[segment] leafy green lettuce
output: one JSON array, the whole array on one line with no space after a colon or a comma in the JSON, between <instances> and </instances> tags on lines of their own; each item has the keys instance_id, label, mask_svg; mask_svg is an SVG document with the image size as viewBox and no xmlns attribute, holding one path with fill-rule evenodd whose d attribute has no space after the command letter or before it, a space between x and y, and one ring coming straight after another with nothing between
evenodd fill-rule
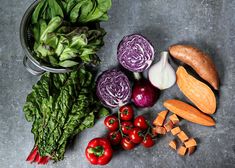
<instances>
[{"instance_id":1,"label":"leafy green lettuce","mask_svg":"<svg viewBox=\"0 0 235 168\"><path fill-rule=\"evenodd\" d=\"M82 64L90 64L95 65L99 63L99 59L96 55L96 52L104 45L103 38L106 33L105 33L104 29L100 28L97 23L99 22L108 20L107 12L111 7L111 0L40 0L32 15L31 22L31 28L34 41L34 45L33 49L37 60L53 67L73 67Z\"/></svg>"},{"instance_id":2,"label":"leafy green lettuce","mask_svg":"<svg viewBox=\"0 0 235 168\"><path fill-rule=\"evenodd\" d=\"M27 120L28 121L33 123L31 132L34 134L35 145L39 147L39 152L41 156L51 156L52 159L56 161L63 159L66 147L69 141L76 135L85 129L94 126L95 114L98 113L107 114L107 110L105 111L95 97L94 78L91 72L90 72L82 68L78 71L75 71L70 73L62 74L45 73L33 88L32 92L27 97L27 99L23 109Z\"/></svg>"}]
</instances>

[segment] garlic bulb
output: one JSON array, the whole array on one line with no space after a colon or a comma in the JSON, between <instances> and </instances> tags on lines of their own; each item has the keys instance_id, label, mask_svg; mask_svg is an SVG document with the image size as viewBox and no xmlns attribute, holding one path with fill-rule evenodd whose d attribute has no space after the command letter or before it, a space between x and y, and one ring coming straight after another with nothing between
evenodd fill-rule
<instances>
[{"instance_id":1,"label":"garlic bulb","mask_svg":"<svg viewBox=\"0 0 235 168\"><path fill-rule=\"evenodd\" d=\"M167 51L164 51L160 53L160 57L161 57L160 61L150 67L148 74L149 79L152 85L162 90L169 88L174 85L174 84L176 80L176 74L174 70L170 64L169 64L168 60L169 54Z\"/></svg>"}]
</instances>

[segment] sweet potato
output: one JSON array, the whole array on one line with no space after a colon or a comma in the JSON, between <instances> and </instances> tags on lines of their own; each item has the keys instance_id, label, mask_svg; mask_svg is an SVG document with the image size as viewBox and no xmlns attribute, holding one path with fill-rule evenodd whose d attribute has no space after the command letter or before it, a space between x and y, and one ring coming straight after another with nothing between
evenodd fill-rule
<instances>
[{"instance_id":1,"label":"sweet potato","mask_svg":"<svg viewBox=\"0 0 235 168\"><path fill-rule=\"evenodd\" d=\"M164 125L164 129L165 128L167 132L171 131L171 130L174 126L171 120L167 121Z\"/></svg>"},{"instance_id":2,"label":"sweet potato","mask_svg":"<svg viewBox=\"0 0 235 168\"><path fill-rule=\"evenodd\" d=\"M153 122L154 125L157 126L162 126L164 122L168 112L168 110L164 110L164 111L159 112L157 117L156 118Z\"/></svg>"},{"instance_id":3,"label":"sweet potato","mask_svg":"<svg viewBox=\"0 0 235 168\"><path fill-rule=\"evenodd\" d=\"M179 123L179 119L176 114L172 114L169 118L175 126L177 124Z\"/></svg>"},{"instance_id":4,"label":"sweet potato","mask_svg":"<svg viewBox=\"0 0 235 168\"><path fill-rule=\"evenodd\" d=\"M188 140L184 142L185 147L188 148L195 146L197 146L197 143L195 139L193 138L192 138L188 139Z\"/></svg>"},{"instance_id":5,"label":"sweet potato","mask_svg":"<svg viewBox=\"0 0 235 168\"><path fill-rule=\"evenodd\" d=\"M175 140L172 140L169 144L170 147L175 150L177 149L177 144Z\"/></svg>"},{"instance_id":6,"label":"sweet potato","mask_svg":"<svg viewBox=\"0 0 235 168\"><path fill-rule=\"evenodd\" d=\"M172 135L176 135L181 132L181 131L180 127L176 127L171 130Z\"/></svg>"},{"instance_id":7,"label":"sweet potato","mask_svg":"<svg viewBox=\"0 0 235 168\"><path fill-rule=\"evenodd\" d=\"M187 135L186 135L184 131L182 131L176 135L178 136L178 137L181 141L181 142L185 143L184 142L189 139Z\"/></svg>"},{"instance_id":8,"label":"sweet potato","mask_svg":"<svg viewBox=\"0 0 235 168\"><path fill-rule=\"evenodd\" d=\"M164 106L170 111L183 118L187 120L201 125L208 126L213 126L215 125L215 121L209 116L201 112L192 106L188 104L178 100L172 99L171 100L167 100L164 102Z\"/></svg>"},{"instance_id":9,"label":"sweet potato","mask_svg":"<svg viewBox=\"0 0 235 168\"><path fill-rule=\"evenodd\" d=\"M169 47L169 51L172 56L177 59L190 66L197 72L199 76L205 80L212 85L214 89L217 90L219 89L219 78L218 73L214 64L210 57L205 53L198 49L192 46L188 45L174 45Z\"/></svg>"},{"instance_id":10,"label":"sweet potato","mask_svg":"<svg viewBox=\"0 0 235 168\"><path fill-rule=\"evenodd\" d=\"M188 155L190 155L195 152L196 148L196 146L194 146L187 148L188 150Z\"/></svg>"},{"instance_id":11,"label":"sweet potato","mask_svg":"<svg viewBox=\"0 0 235 168\"><path fill-rule=\"evenodd\" d=\"M187 148L183 147L185 146L180 146L177 152L179 155L184 156L186 154Z\"/></svg>"},{"instance_id":12,"label":"sweet potato","mask_svg":"<svg viewBox=\"0 0 235 168\"><path fill-rule=\"evenodd\" d=\"M153 128L152 131L153 133L158 134L162 134L162 135L166 134L166 129L163 127L157 126Z\"/></svg>"},{"instance_id":13,"label":"sweet potato","mask_svg":"<svg viewBox=\"0 0 235 168\"><path fill-rule=\"evenodd\" d=\"M208 114L212 114L215 112L216 108L216 99L214 94L212 90L207 85L200 81L195 78L189 74L187 72L184 67L180 66L177 70L176 75L177 73L177 84L179 88L189 100L190 100L203 112Z\"/></svg>"}]
</instances>

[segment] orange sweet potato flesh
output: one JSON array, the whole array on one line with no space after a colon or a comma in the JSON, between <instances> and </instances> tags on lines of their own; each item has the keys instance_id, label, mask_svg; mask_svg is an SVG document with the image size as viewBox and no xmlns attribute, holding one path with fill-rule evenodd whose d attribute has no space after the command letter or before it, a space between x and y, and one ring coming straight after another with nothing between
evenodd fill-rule
<instances>
[{"instance_id":1,"label":"orange sweet potato flesh","mask_svg":"<svg viewBox=\"0 0 235 168\"><path fill-rule=\"evenodd\" d=\"M176 127L171 130L172 135L176 135L181 132L181 131L180 127Z\"/></svg>"},{"instance_id":2,"label":"orange sweet potato flesh","mask_svg":"<svg viewBox=\"0 0 235 168\"><path fill-rule=\"evenodd\" d=\"M153 122L154 125L157 126L162 126L164 122L168 112L168 110L164 110L164 111L159 112L157 117Z\"/></svg>"},{"instance_id":3,"label":"orange sweet potato flesh","mask_svg":"<svg viewBox=\"0 0 235 168\"><path fill-rule=\"evenodd\" d=\"M193 138L191 138L185 142L184 143L185 147L188 148L195 146L197 146L197 143L195 139Z\"/></svg>"},{"instance_id":4,"label":"orange sweet potato flesh","mask_svg":"<svg viewBox=\"0 0 235 168\"><path fill-rule=\"evenodd\" d=\"M166 129L163 127L157 126L152 129L154 130L152 130L154 134L162 134L162 135L166 134Z\"/></svg>"},{"instance_id":5,"label":"orange sweet potato flesh","mask_svg":"<svg viewBox=\"0 0 235 168\"><path fill-rule=\"evenodd\" d=\"M187 148L183 147L185 146L180 146L177 153L182 156L184 156L186 154Z\"/></svg>"},{"instance_id":6,"label":"orange sweet potato flesh","mask_svg":"<svg viewBox=\"0 0 235 168\"><path fill-rule=\"evenodd\" d=\"M170 132L174 126L171 120L167 121L164 125L164 129L165 128L167 132Z\"/></svg>"},{"instance_id":7,"label":"orange sweet potato flesh","mask_svg":"<svg viewBox=\"0 0 235 168\"><path fill-rule=\"evenodd\" d=\"M190 100L203 112L208 114L212 114L215 112L216 108L216 100L215 95L211 89L211 88L202 82L198 80L189 74L187 72L184 67L180 66L177 70L176 75L177 73L177 84L179 88L189 100Z\"/></svg>"},{"instance_id":8,"label":"orange sweet potato flesh","mask_svg":"<svg viewBox=\"0 0 235 168\"><path fill-rule=\"evenodd\" d=\"M168 100L167 99L164 103L164 105L168 110L185 119L194 123L206 126L213 126L215 125L215 121L209 116L201 112L192 106L188 104L178 100L172 99Z\"/></svg>"},{"instance_id":9,"label":"orange sweet potato flesh","mask_svg":"<svg viewBox=\"0 0 235 168\"><path fill-rule=\"evenodd\" d=\"M177 133L178 138L183 142L184 142L189 139L187 135L186 135L184 131L181 131L178 135Z\"/></svg>"},{"instance_id":10,"label":"orange sweet potato flesh","mask_svg":"<svg viewBox=\"0 0 235 168\"><path fill-rule=\"evenodd\" d=\"M214 64L210 57L205 53L200 50L199 49L189 45L174 45L169 47L169 51L172 56L177 59L185 63L193 68L198 74L198 75L209 83L210 83L212 87L216 90L220 89L219 88L219 78L218 73Z\"/></svg>"},{"instance_id":11,"label":"orange sweet potato flesh","mask_svg":"<svg viewBox=\"0 0 235 168\"><path fill-rule=\"evenodd\" d=\"M170 147L175 150L177 149L177 144L175 140L172 140L169 144Z\"/></svg>"},{"instance_id":12,"label":"orange sweet potato flesh","mask_svg":"<svg viewBox=\"0 0 235 168\"><path fill-rule=\"evenodd\" d=\"M175 126L177 124L179 123L179 119L176 114L172 114L169 118Z\"/></svg>"}]
</instances>

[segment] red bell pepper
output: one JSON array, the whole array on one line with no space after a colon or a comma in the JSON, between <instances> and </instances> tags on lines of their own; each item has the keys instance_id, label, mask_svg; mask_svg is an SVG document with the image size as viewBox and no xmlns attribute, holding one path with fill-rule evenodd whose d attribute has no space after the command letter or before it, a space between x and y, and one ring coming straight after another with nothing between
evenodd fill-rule
<instances>
[{"instance_id":1,"label":"red bell pepper","mask_svg":"<svg viewBox=\"0 0 235 168\"><path fill-rule=\"evenodd\" d=\"M91 164L98 165L103 165L107 164L111 160L113 152L112 148L109 141L105 138L94 138L89 142L87 147L85 151L86 156L88 160L89 160Z\"/></svg>"}]
</instances>

